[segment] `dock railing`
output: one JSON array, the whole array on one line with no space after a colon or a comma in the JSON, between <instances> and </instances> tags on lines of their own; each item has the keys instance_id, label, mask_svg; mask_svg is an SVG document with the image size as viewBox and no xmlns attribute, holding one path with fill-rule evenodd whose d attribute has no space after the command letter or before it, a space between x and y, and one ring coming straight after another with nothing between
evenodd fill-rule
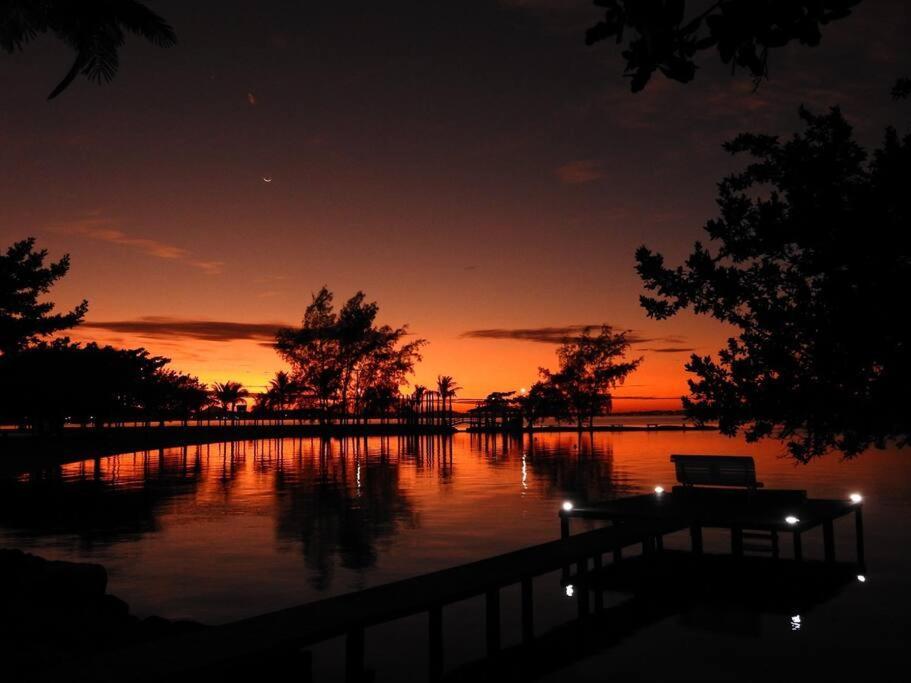
<instances>
[{"instance_id":1,"label":"dock railing","mask_svg":"<svg viewBox=\"0 0 911 683\"><path fill-rule=\"evenodd\" d=\"M533 578L576 565L576 575L584 580L590 560L593 572L601 568L603 555L679 529L667 523L642 522L602 528L466 564L180 636L108 653L102 658L73 663L52 672L43 680L62 680L56 676L84 669L87 681L125 681L124 672L141 672L128 680L152 681L163 680L265 653L296 650L344 635L346 681L365 681L365 632L369 627L426 612L428 616L429 680L438 680L443 674L444 643L442 614L444 606L481 595L485 596L486 654L495 657L501 646L500 590L519 583L521 590L521 626L523 643L530 644L534 639ZM575 592L580 617L589 613L589 589L583 586ZM599 592L595 590L596 610L601 602ZM301 680L309 680L306 672L300 671Z\"/></svg>"}]
</instances>

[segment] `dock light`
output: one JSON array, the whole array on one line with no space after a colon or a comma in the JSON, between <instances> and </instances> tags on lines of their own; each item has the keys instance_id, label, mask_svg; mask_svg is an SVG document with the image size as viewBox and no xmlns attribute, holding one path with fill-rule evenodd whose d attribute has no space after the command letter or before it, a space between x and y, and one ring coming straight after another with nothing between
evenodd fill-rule
<instances>
[{"instance_id":1,"label":"dock light","mask_svg":"<svg viewBox=\"0 0 911 683\"><path fill-rule=\"evenodd\" d=\"M572 584L568 584L565 588L565 593L567 597L573 597L574 593L574 587Z\"/></svg>"},{"instance_id":2,"label":"dock light","mask_svg":"<svg viewBox=\"0 0 911 683\"><path fill-rule=\"evenodd\" d=\"M862 574L858 574L857 576L857 580L862 583L865 583L866 581L866 576Z\"/></svg>"},{"instance_id":3,"label":"dock light","mask_svg":"<svg viewBox=\"0 0 911 683\"><path fill-rule=\"evenodd\" d=\"M562 509L567 512L571 511L573 508L573 503L569 501L565 501L562 505Z\"/></svg>"},{"instance_id":4,"label":"dock light","mask_svg":"<svg viewBox=\"0 0 911 683\"><path fill-rule=\"evenodd\" d=\"M654 488L655 493L659 495L663 493L664 493L665 489L661 486L659 485Z\"/></svg>"},{"instance_id":5,"label":"dock light","mask_svg":"<svg viewBox=\"0 0 911 683\"><path fill-rule=\"evenodd\" d=\"M790 622L792 632L793 631L797 631L801 629L802 623L801 617L799 614L791 617Z\"/></svg>"},{"instance_id":6,"label":"dock light","mask_svg":"<svg viewBox=\"0 0 911 683\"><path fill-rule=\"evenodd\" d=\"M796 516L790 515L785 518L786 523L790 525L794 525L798 523L800 520Z\"/></svg>"},{"instance_id":7,"label":"dock light","mask_svg":"<svg viewBox=\"0 0 911 683\"><path fill-rule=\"evenodd\" d=\"M851 493L849 497L852 503L856 503L854 504L860 503L863 501L863 497L860 493L854 492L856 493Z\"/></svg>"}]
</instances>

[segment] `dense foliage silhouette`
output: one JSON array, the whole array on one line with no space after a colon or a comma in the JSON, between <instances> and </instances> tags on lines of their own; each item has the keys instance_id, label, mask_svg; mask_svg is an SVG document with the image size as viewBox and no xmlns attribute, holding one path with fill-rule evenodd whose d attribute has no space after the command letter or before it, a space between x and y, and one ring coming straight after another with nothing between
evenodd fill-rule
<instances>
[{"instance_id":1,"label":"dense foliage silhouette","mask_svg":"<svg viewBox=\"0 0 911 683\"><path fill-rule=\"evenodd\" d=\"M615 332L610 325L602 325L596 336L587 328L580 335L565 339L556 352L559 364L558 371L539 368L541 379L526 391L492 392L474 409L478 413L507 421L515 419L518 426L532 428L542 419L551 418L559 422L573 422L580 431L584 426L593 427L594 418L612 412L612 390L624 382L627 376L637 369L642 359L625 360L630 345L627 332Z\"/></svg>"},{"instance_id":2,"label":"dense foliage silhouette","mask_svg":"<svg viewBox=\"0 0 911 683\"><path fill-rule=\"evenodd\" d=\"M21 350L45 337L73 327L82 321L89 304L84 300L70 312L53 314L54 304L40 298L49 292L53 285L67 273L70 267L69 256L65 254L59 261L46 264L47 250L35 250L35 238L29 238L13 243L5 253L0 253L0 356L4 356Z\"/></svg>"},{"instance_id":3,"label":"dense foliage silhouette","mask_svg":"<svg viewBox=\"0 0 911 683\"><path fill-rule=\"evenodd\" d=\"M584 423L592 425L594 417L612 412L611 390L624 382L626 377L638 367L642 359L624 360L630 345L625 332L616 332L608 325L603 325L596 336L587 330L580 336L567 340L556 350L560 370L553 372L541 368L542 377L557 389L562 398L568 417L581 429Z\"/></svg>"},{"instance_id":4,"label":"dense foliage silhouette","mask_svg":"<svg viewBox=\"0 0 911 683\"><path fill-rule=\"evenodd\" d=\"M241 384L237 382L228 380L222 383L214 383L211 393L212 400L220 406L222 410L226 415L235 412L240 402L249 396L249 391Z\"/></svg>"},{"instance_id":5,"label":"dense foliage silhouette","mask_svg":"<svg viewBox=\"0 0 911 683\"><path fill-rule=\"evenodd\" d=\"M586 41L589 45L612 38L618 44L626 44L621 54L626 61L625 76L630 77L632 92L642 91L656 70L673 80L686 83L694 79L697 67L696 58L699 52L715 49L724 64L747 70L757 86L768 74L769 51L796 41L804 45L817 46L821 39L821 26L848 16L860 0L717 0L700 12L688 16L687 7L698 4L684 0L595 0L594 4L605 9L604 18L586 32Z\"/></svg>"},{"instance_id":6,"label":"dense foliage silhouette","mask_svg":"<svg viewBox=\"0 0 911 683\"><path fill-rule=\"evenodd\" d=\"M715 358L693 355L686 368L697 376L689 382L691 396L684 399L685 410L697 420L716 420L726 435L742 430L750 441L771 435L787 441L791 455L803 462L834 448L849 456L893 439L903 446L911 432L911 417L905 396L911 377L911 358L906 310L908 285L911 280L911 244L908 188L911 184L911 136L902 137L892 128L887 129L881 146L870 153L859 144L841 112L836 107L822 116L800 109L805 130L784 141L770 135L742 134L724 146L731 154L749 154L751 162L719 183L719 218L708 221L704 228L717 248L712 251L698 242L683 266L666 268L663 257L642 246L637 253L637 268L647 289L656 294L640 300L651 318L665 319L684 309L717 318L738 330Z\"/></svg>"},{"instance_id":7,"label":"dense foliage silhouette","mask_svg":"<svg viewBox=\"0 0 911 683\"><path fill-rule=\"evenodd\" d=\"M312 299L299 328L283 328L276 336L276 347L282 357L292 365L292 380L319 412L322 420L329 420L333 416L365 416L374 409L394 400L421 357L420 351L427 341L419 338L402 344L408 326L393 328L387 325L377 326L375 322L379 309L375 302L367 303L363 292L355 293L337 313L333 305L333 294L324 286Z\"/></svg>"},{"instance_id":8,"label":"dense foliage silhouette","mask_svg":"<svg viewBox=\"0 0 911 683\"><path fill-rule=\"evenodd\" d=\"M185 420L207 402L206 390L195 378L164 368L170 359L150 355L145 349L118 349L108 346L74 344L65 339L49 343L40 343L17 353L0 357L0 384L4 389L0 394L0 416L11 419L36 432L54 432L62 428L65 423L90 424L100 427L111 421L164 419L168 418Z\"/></svg>"}]
</instances>

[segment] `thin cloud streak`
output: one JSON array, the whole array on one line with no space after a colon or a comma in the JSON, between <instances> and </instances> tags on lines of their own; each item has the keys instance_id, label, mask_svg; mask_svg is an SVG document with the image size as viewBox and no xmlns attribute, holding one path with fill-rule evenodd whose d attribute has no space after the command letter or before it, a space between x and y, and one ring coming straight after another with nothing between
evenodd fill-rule
<instances>
[{"instance_id":1,"label":"thin cloud streak","mask_svg":"<svg viewBox=\"0 0 911 683\"><path fill-rule=\"evenodd\" d=\"M562 183L570 185L578 185L593 182L604 177L604 173L601 162L594 160L576 160L564 164L556 168L555 172L558 178Z\"/></svg>"},{"instance_id":2,"label":"thin cloud streak","mask_svg":"<svg viewBox=\"0 0 911 683\"><path fill-rule=\"evenodd\" d=\"M280 323L246 323L227 321L201 320L162 316L146 316L135 319L116 321L85 321L80 327L104 330L124 334L132 334L149 338L192 339L213 342L254 341L271 346L278 330L287 326Z\"/></svg>"},{"instance_id":3,"label":"thin cloud streak","mask_svg":"<svg viewBox=\"0 0 911 683\"><path fill-rule=\"evenodd\" d=\"M132 236L119 229L110 227L109 221L100 219L87 219L55 227L57 231L67 234L83 236L95 240L128 247L154 257L167 260L178 261L212 275L220 274L224 266L223 262L196 258L187 250L177 246L152 239Z\"/></svg>"},{"instance_id":4,"label":"thin cloud streak","mask_svg":"<svg viewBox=\"0 0 911 683\"><path fill-rule=\"evenodd\" d=\"M459 337L478 339L524 341L549 344L559 344L588 332L593 332L599 330L601 325L587 324L530 328L499 328L470 330L463 333ZM677 345L686 343L686 339L677 335L661 337L646 337L635 331L627 330L627 339L631 344L658 343ZM693 349L674 346L646 350L665 353L689 351Z\"/></svg>"}]
</instances>

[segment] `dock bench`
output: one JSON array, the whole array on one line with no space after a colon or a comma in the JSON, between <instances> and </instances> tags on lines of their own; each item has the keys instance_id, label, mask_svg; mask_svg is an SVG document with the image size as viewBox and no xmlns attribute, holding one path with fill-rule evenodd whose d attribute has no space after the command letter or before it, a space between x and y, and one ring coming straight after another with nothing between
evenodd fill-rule
<instances>
[{"instance_id":1,"label":"dock bench","mask_svg":"<svg viewBox=\"0 0 911 683\"><path fill-rule=\"evenodd\" d=\"M744 456L720 455L714 456L673 454L671 460L675 466L677 481L682 485L688 487L699 486L740 487L752 490L763 487L762 483L757 481L754 461L752 457Z\"/></svg>"},{"instance_id":2,"label":"dock bench","mask_svg":"<svg viewBox=\"0 0 911 683\"><path fill-rule=\"evenodd\" d=\"M756 478L754 459L744 456L671 455L679 484L669 492L657 487L655 493L637 495L587 506L574 506L560 511L561 538L569 537L571 518L603 520L613 524L662 520L689 528L693 553L703 553L702 529L707 528L729 529L731 534L731 553L741 557L745 551L768 552L776 559L779 555L779 534L793 534L793 555L796 560L803 559L802 534L817 527L822 527L825 558L826 562L835 562L834 521L840 517L855 514L856 559L859 565L864 566L862 500L810 499L804 490L764 489ZM663 548L660 536L651 543L643 545L643 552ZM759 544L759 540L768 541L769 545Z\"/></svg>"}]
</instances>

